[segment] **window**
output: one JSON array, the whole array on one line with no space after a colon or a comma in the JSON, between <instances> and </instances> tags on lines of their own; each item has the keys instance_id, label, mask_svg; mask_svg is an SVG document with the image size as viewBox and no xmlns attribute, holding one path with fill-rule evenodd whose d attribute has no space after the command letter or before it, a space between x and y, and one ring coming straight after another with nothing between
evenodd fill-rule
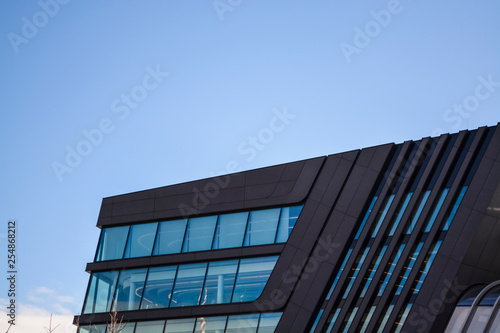
<instances>
[{"instance_id":1,"label":"window","mask_svg":"<svg viewBox=\"0 0 500 333\"><path fill-rule=\"evenodd\" d=\"M217 216L208 216L206 217L192 218L188 220L188 225L184 241L182 252L188 252L197 251L210 250L212 245L212 241L217 220Z\"/></svg>"},{"instance_id":2,"label":"window","mask_svg":"<svg viewBox=\"0 0 500 333\"><path fill-rule=\"evenodd\" d=\"M135 310L139 309L139 306L142 296L147 269L142 269L124 270L120 272L113 305L112 310L120 311L127 310Z\"/></svg>"},{"instance_id":3,"label":"window","mask_svg":"<svg viewBox=\"0 0 500 333\"><path fill-rule=\"evenodd\" d=\"M236 302L248 302L256 300L262 292L277 261L278 256L207 262L191 264L167 266L93 273L90 279L90 284L84 305L83 313L89 313L110 312L115 308L110 305L115 305L118 311L127 310L148 309L217 304Z\"/></svg>"},{"instance_id":4,"label":"window","mask_svg":"<svg viewBox=\"0 0 500 333\"><path fill-rule=\"evenodd\" d=\"M192 333L196 318L190 318L186 319L181 319L167 320L166 323L165 329L165 333Z\"/></svg>"},{"instance_id":5,"label":"window","mask_svg":"<svg viewBox=\"0 0 500 333\"><path fill-rule=\"evenodd\" d=\"M231 303L231 296L234 286L238 264L238 260L233 260L231 261L211 262L209 265L208 271L202 297L201 305L210 304Z\"/></svg>"},{"instance_id":6,"label":"window","mask_svg":"<svg viewBox=\"0 0 500 333\"><path fill-rule=\"evenodd\" d=\"M296 221L302 210L303 206L296 206L292 207L286 207L281 209L280 220L276 239L276 243L281 243L287 241L295 225Z\"/></svg>"},{"instance_id":7,"label":"window","mask_svg":"<svg viewBox=\"0 0 500 333\"><path fill-rule=\"evenodd\" d=\"M266 210L254 211L250 212L249 220L247 225L247 229L245 237L244 246L268 244L274 243L275 239L278 221L280 213L280 208L270 209Z\"/></svg>"},{"instance_id":8,"label":"window","mask_svg":"<svg viewBox=\"0 0 500 333\"><path fill-rule=\"evenodd\" d=\"M151 321L147 322L138 322L136 325L136 332L145 333L163 333L163 332L165 321Z\"/></svg>"},{"instance_id":9,"label":"window","mask_svg":"<svg viewBox=\"0 0 500 333\"><path fill-rule=\"evenodd\" d=\"M158 223L150 223L146 224L132 225L130 228L130 232L125 253L124 258L140 257L145 256L150 256L152 252L154 242Z\"/></svg>"},{"instance_id":10,"label":"window","mask_svg":"<svg viewBox=\"0 0 500 333\"><path fill-rule=\"evenodd\" d=\"M235 247L242 247L243 239L248 218L249 212L244 212L240 213L228 214L221 215L220 214L212 249L219 249Z\"/></svg>"},{"instance_id":11,"label":"window","mask_svg":"<svg viewBox=\"0 0 500 333\"><path fill-rule=\"evenodd\" d=\"M96 261L110 260L117 259L122 259L129 229L129 226L119 227L107 228L103 229L101 235L97 253L96 257Z\"/></svg>"},{"instance_id":12,"label":"window","mask_svg":"<svg viewBox=\"0 0 500 333\"><path fill-rule=\"evenodd\" d=\"M173 286L177 269L177 266L168 266L166 267L156 267L150 268L141 305L141 309L164 308L169 306L172 294Z\"/></svg>"},{"instance_id":13,"label":"window","mask_svg":"<svg viewBox=\"0 0 500 333\"><path fill-rule=\"evenodd\" d=\"M195 331L193 332L215 333L223 332L225 328L226 324L227 318L226 316L223 316L219 317L211 317L203 318L205 317L197 318L196 322Z\"/></svg>"},{"instance_id":14,"label":"window","mask_svg":"<svg viewBox=\"0 0 500 333\"><path fill-rule=\"evenodd\" d=\"M84 307L83 313L107 312L110 311L113 296L118 276L118 271L113 271L109 272L104 272L96 273L92 274L89 288Z\"/></svg>"},{"instance_id":15,"label":"window","mask_svg":"<svg viewBox=\"0 0 500 333\"><path fill-rule=\"evenodd\" d=\"M179 307L197 305L199 304L201 292L206 272L207 263L196 263L198 264L179 265L178 271L174 286L170 307Z\"/></svg>"},{"instance_id":16,"label":"window","mask_svg":"<svg viewBox=\"0 0 500 333\"><path fill-rule=\"evenodd\" d=\"M252 333L256 332L259 318L259 314L251 314L249 315L241 315L229 316L227 324L226 333Z\"/></svg>"},{"instance_id":17,"label":"window","mask_svg":"<svg viewBox=\"0 0 500 333\"><path fill-rule=\"evenodd\" d=\"M167 254L180 253L181 251L184 235L186 229L187 219L180 220L164 221L159 224L158 233L154 248L153 255L162 255Z\"/></svg>"},{"instance_id":18,"label":"window","mask_svg":"<svg viewBox=\"0 0 500 333\"><path fill-rule=\"evenodd\" d=\"M294 226L303 206L288 207L209 216L132 225L128 226L106 228L102 230L95 261L101 261L150 256L174 254L184 252L205 251L210 250L279 243L286 242Z\"/></svg>"},{"instance_id":19,"label":"window","mask_svg":"<svg viewBox=\"0 0 500 333\"><path fill-rule=\"evenodd\" d=\"M273 269L278 257L264 257L262 258L253 258L240 260L240 266L238 272L233 295L232 302L243 302L252 301L258 298L262 292Z\"/></svg>"}]
</instances>

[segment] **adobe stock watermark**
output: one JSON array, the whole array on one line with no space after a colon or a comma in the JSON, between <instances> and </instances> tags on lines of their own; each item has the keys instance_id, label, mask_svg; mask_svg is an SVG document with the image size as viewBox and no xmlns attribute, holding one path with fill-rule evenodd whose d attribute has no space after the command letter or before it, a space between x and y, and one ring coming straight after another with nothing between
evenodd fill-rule
<instances>
[{"instance_id":1,"label":"adobe stock watermark","mask_svg":"<svg viewBox=\"0 0 500 333\"><path fill-rule=\"evenodd\" d=\"M272 111L273 115L266 126L262 128L253 135L249 135L235 147L240 156L245 157L245 162L251 162L256 158L259 152L264 150L275 138L278 134L284 131L290 124L292 120L296 118L296 115L289 112L285 106L282 110L275 109ZM208 175L214 179L206 183L201 191L195 187L192 191L194 194L191 205L183 203L179 204L178 208L184 217L197 214L202 209L209 205L210 201L218 196L221 189L228 187L230 180L229 174L234 173L242 170L242 162L236 159L232 159L227 162L224 170L217 173L212 171Z\"/></svg>"},{"instance_id":2,"label":"adobe stock watermark","mask_svg":"<svg viewBox=\"0 0 500 333\"><path fill-rule=\"evenodd\" d=\"M6 35L15 53L19 53L19 46L23 44L28 44L30 40L37 36L39 30L47 25L51 19L55 17L59 12L62 5L66 5L70 0L41 0L37 2L40 10L34 13L30 19L26 17L21 17L22 25L20 31L20 33L10 32Z\"/></svg>"},{"instance_id":3,"label":"adobe stock watermark","mask_svg":"<svg viewBox=\"0 0 500 333\"><path fill-rule=\"evenodd\" d=\"M435 317L441 313L444 309L443 305L451 304L455 302L461 294L468 286L458 284L458 279L454 279L451 283L449 280L444 280L445 287L441 291L439 297L434 299L429 302L428 307L418 307L418 313L414 312L411 316L409 316L406 322L410 325L416 328L418 333L429 332L429 324L433 322ZM446 296L451 293L450 297Z\"/></svg>"},{"instance_id":4,"label":"adobe stock watermark","mask_svg":"<svg viewBox=\"0 0 500 333\"><path fill-rule=\"evenodd\" d=\"M444 111L443 116L443 120L451 125L451 128L455 131L459 130L461 125L464 120L469 118L472 114L478 111L482 103L491 97L496 91L499 86L500 88L500 81L494 81L492 73L485 77L482 75L478 76L477 79L478 83L471 94L463 98L461 102L455 103L449 108ZM435 136L445 132L442 128L435 128L432 135Z\"/></svg>"},{"instance_id":5,"label":"adobe stock watermark","mask_svg":"<svg viewBox=\"0 0 500 333\"><path fill-rule=\"evenodd\" d=\"M83 129L81 132L83 138L79 141L73 147L69 145L65 146L66 156L62 162L54 161L51 164L52 169L59 182L63 181L65 175L70 173L83 162L84 158L88 157L92 153L94 149L102 144L106 136L113 132L116 127L116 121L109 117L103 117L94 128L88 129ZM121 94L121 96L112 101L110 108L111 112L117 115L119 120L124 120L130 115L131 111L137 109L144 100L148 97L149 93L158 88L159 86L169 74L161 70L159 64L155 68L148 66L145 69L146 73L143 77L140 83L131 88L129 92Z\"/></svg>"},{"instance_id":6,"label":"adobe stock watermark","mask_svg":"<svg viewBox=\"0 0 500 333\"><path fill-rule=\"evenodd\" d=\"M403 8L399 0L390 0L387 4L386 9L382 9L377 11L374 10L370 11L370 16L374 19L365 23L363 29L355 25L354 30L355 34L352 43L340 42L339 46L347 62L351 63L353 54L360 54L371 42L375 38L380 35L383 29L390 25L394 16L399 14L402 12Z\"/></svg>"},{"instance_id":7,"label":"adobe stock watermark","mask_svg":"<svg viewBox=\"0 0 500 333\"><path fill-rule=\"evenodd\" d=\"M243 2L243 0L214 0L212 3L213 7L216 12L218 16L220 21L224 21L225 19L224 15L226 15L226 12L232 12L236 7L240 6Z\"/></svg>"}]
</instances>

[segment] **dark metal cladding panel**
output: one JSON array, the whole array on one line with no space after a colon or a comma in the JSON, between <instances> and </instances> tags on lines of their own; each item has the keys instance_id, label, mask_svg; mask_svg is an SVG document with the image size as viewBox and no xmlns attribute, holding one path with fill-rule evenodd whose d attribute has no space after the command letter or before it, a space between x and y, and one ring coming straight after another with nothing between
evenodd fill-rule
<instances>
[{"instance_id":1,"label":"dark metal cladding panel","mask_svg":"<svg viewBox=\"0 0 500 333\"><path fill-rule=\"evenodd\" d=\"M320 157L291 163L197 181L127 194L104 199L97 224L100 228L131 223L137 223L163 219L183 218L191 216L210 214L216 214L222 211L243 210L273 206L295 204L304 200L308 194L326 157Z\"/></svg>"},{"instance_id":2,"label":"dark metal cladding panel","mask_svg":"<svg viewBox=\"0 0 500 333\"><path fill-rule=\"evenodd\" d=\"M332 176L327 186L318 184L325 193L321 198L321 202L331 211L330 215L343 216L343 220L332 220L333 225L338 226L338 231L333 234L329 231L325 235L325 231L330 229L329 225L325 225L326 219L312 223L303 238L299 248L306 250L308 257L306 263L298 262L294 264L302 270L296 286L289 303L300 306L300 319L291 317L285 309L282 319L282 323L293 322L293 331L302 332L306 330L308 324L313 320L313 316L319 304L323 302L324 292L328 287L329 279L340 258L339 255L347 239L354 229L356 220L360 217L362 210L374 189L376 182L381 176L380 165L377 173L371 168L368 161L372 160L375 155L382 154L386 161L390 155L391 149L387 146L369 148L359 151L356 160L350 157L342 159L339 163L335 163L336 171ZM275 332L285 332L285 325L280 323ZM342 168L343 163L349 166L352 160L354 164L349 168ZM321 173L327 172L328 159ZM333 264L329 259L336 256L337 260ZM347 210L353 216L346 214ZM361 159L363 163L357 163ZM329 189L332 193L326 193Z\"/></svg>"}]
</instances>

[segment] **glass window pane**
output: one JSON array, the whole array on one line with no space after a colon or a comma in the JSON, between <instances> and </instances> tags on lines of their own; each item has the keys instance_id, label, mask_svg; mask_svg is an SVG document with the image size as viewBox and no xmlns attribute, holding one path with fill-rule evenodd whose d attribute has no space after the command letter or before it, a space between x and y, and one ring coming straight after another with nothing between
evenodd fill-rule
<instances>
[{"instance_id":1,"label":"glass window pane","mask_svg":"<svg viewBox=\"0 0 500 333\"><path fill-rule=\"evenodd\" d=\"M280 212L280 208L256 211L250 212L244 244L244 246L260 245L265 244L270 244L274 243L277 227Z\"/></svg>"},{"instance_id":2,"label":"glass window pane","mask_svg":"<svg viewBox=\"0 0 500 333\"><path fill-rule=\"evenodd\" d=\"M197 318L196 325L194 332L215 333L219 333L224 332L225 327L227 318L226 316L221 316L223 317L211 317L203 318L205 317Z\"/></svg>"},{"instance_id":3,"label":"glass window pane","mask_svg":"<svg viewBox=\"0 0 500 333\"><path fill-rule=\"evenodd\" d=\"M406 210L408 204L413 194L413 192L409 192L411 193L408 193L402 206L399 211L396 219L389 233L389 236L393 236L397 228L398 227L402 217Z\"/></svg>"},{"instance_id":4,"label":"glass window pane","mask_svg":"<svg viewBox=\"0 0 500 333\"><path fill-rule=\"evenodd\" d=\"M468 329L467 332L484 332L484 330L491 316L493 310L493 306L478 306Z\"/></svg>"},{"instance_id":5,"label":"glass window pane","mask_svg":"<svg viewBox=\"0 0 500 333\"><path fill-rule=\"evenodd\" d=\"M154 248L153 255L159 255L176 253L180 253L181 249L187 222L187 219L178 220L166 221L159 223L157 238L155 244Z\"/></svg>"},{"instance_id":6,"label":"glass window pane","mask_svg":"<svg viewBox=\"0 0 500 333\"><path fill-rule=\"evenodd\" d=\"M163 332L165 321L163 320L159 321L138 322L136 326L136 332L141 333L163 333Z\"/></svg>"},{"instance_id":7,"label":"glass window pane","mask_svg":"<svg viewBox=\"0 0 500 333\"><path fill-rule=\"evenodd\" d=\"M413 304L408 304L405 309L400 318L399 316L398 316L395 323L396 327L394 333L400 333L406 320L411 309Z\"/></svg>"},{"instance_id":8,"label":"glass window pane","mask_svg":"<svg viewBox=\"0 0 500 333\"><path fill-rule=\"evenodd\" d=\"M210 262L209 265L208 272L201 300L200 305L226 303L230 303L238 264L238 260L230 260L232 261Z\"/></svg>"},{"instance_id":9,"label":"glass window pane","mask_svg":"<svg viewBox=\"0 0 500 333\"><path fill-rule=\"evenodd\" d=\"M262 313L261 316L259 324L258 333L273 333L278 324L280 319L282 315L282 313Z\"/></svg>"},{"instance_id":10,"label":"glass window pane","mask_svg":"<svg viewBox=\"0 0 500 333\"><path fill-rule=\"evenodd\" d=\"M254 258L240 260L240 265L237 276L235 288L232 300L232 302L243 302L254 301L259 297L263 290L275 265L278 258L276 255L272 257Z\"/></svg>"},{"instance_id":11,"label":"glass window pane","mask_svg":"<svg viewBox=\"0 0 500 333\"><path fill-rule=\"evenodd\" d=\"M410 234L413 230L415 226L429 196L431 192L431 190L427 190L429 191L426 191L422 199L421 200L417 210L415 214L407 231L407 234Z\"/></svg>"},{"instance_id":12,"label":"glass window pane","mask_svg":"<svg viewBox=\"0 0 500 333\"><path fill-rule=\"evenodd\" d=\"M187 252L209 250L211 249L212 243L215 227L217 220L217 215L213 216L194 218L190 218L188 221L188 228L187 228L183 247L182 252Z\"/></svg>"},{"instance_id":13,"label":"glass window pane","mask_svg":"<svg viewBox=\"0 0 500 333\"><path fill-rule=\"evenodd\" d=\"M131 226L124 258L129 258L145 256L149 256L151 255L157 227L158 223L146 223L148 224L133 225Z\"/></svg>"},{"instance_id":14,"label":"glass window pane","mask_svg":"<svg viewBox=\"0 0 500 333\"><path fill-rule=\"evenodd\" d=\"M122 333L134 333L135 325L137 323L133 322L129 322L127 323L123 323L123 329L119 332Z\"/></svg>"},{"instance_id":15,"label":"glass window pane","mask_svg":"<svg viewBox=\"0 0 500 333\"><path fill-rule=\"evenodd\" d=\"M192 333L193 331L194 326L195 322L195 318L191 318L187 319L179 319L167 320L165 329L164 333Z\"/></svg>"},{"instance_id":16,"label":"glass window pane","mask_svg":"<svg viewBox=\"0 0 500 333\"><path fill-rule=\"evenodd\" d=\"M500 332L500 311L498 311L492 325L490 329L490 332Z\"/></svg>"},{"instance_id":17,"label":"glass window pane","mask_svg":"<svg viewBox=\"0 0 500 333\"><path fill-rule=\"evenodd\" d=\"M311 328L310 333L313 333L317 326L322 315L323 315L324 309L320 309L316 318L315 319Z\"/></svg>"},{"instance_id":18,"label":"glass window pane","mask_svg":"<svg viewBox=\"0 0 500 333\"><path fill-rule=\"evenodd\" d=\"M117 311L130 310L138 310L143 291L147 268L142 269L126 270L121 271L116 289L115 300L112 309L116 309Z\"/></svg>"},{"instance_id":19,"label":"glass window pane","mask_svg":"<svg viewBox=\"0 0 500 333\"><path fill-rule=\"evenodd\" d=\"M150 268L141 305L141 309L165 308L169 306L170 301L172 294L172 290L174 282L177 266L168 266L164 267L154 267Z\"/></svg>"},{"instance_id":20,"label":"glass window pane","mask_svg":"<svg viewBox=\"0 0 500 333\"><path fill-rule=\"evenodd\" d=\"M107 228L103 229L98 248L98 252L96 256L96 261L111 260L118 259L122 259L127 238L129 226L124 226L120 227Z\"/></svg>"},{"instance_id":21,"label":"glass window pane","mask_svg":"<svg viewBox=\"0 0 500 333\"><path fill-rule=\"evenodd\" d=\"M386 288L394 270L397 265L400 258L405 247L405 244L401 244L399 249L398 252L392 255L391 258L388 263L384 272L385 276L384 279L380 285L379 290L377 296L381 296Z\"/></svg>"},{"instance_id":22,"label":"glass window pane","mask_svg":"<svg viewBox=\"0 0 500 333\"><path fill-rule=\"evenodd\" d=\"M286 207L281 209L281 212L279 225L276 239L276 243L286 242L294 227L297 219L299 216L303 206L297 206L293 207Z\"/></svg>"},{"instance_id":23,"label":"glass window pane","mask_svg":"<svg viewBox=\"0 0 500 333\"><path fill-rule=\"evenodd\" d=\"M111 271L107 272L93 273L91 277L91 281L86 300L84 308L83 313L93 313L106 312L110 311L112 300L118 276L118 271Z\"/></svg>"},{"instance_id":24,"label":"glass window pane","mask_svg":"<svg viewBox=\"0 0 500 333\"><path fill-rule=\"evenodd\" d=\"M419 255L424 243L420 242L416 247L412 255L411 253L410 256L407 261L405 266L406 268L404 275L399 277L399 284L397 289L395 295L400 295L401 292L404 286L413 267Z\"/></svg>"},{"instance_id":25,"label":"glass window pane","mask_svg":"<svg viewBox=\"0 0 500 333\"><path fill-rule=\"evenodd\" d=\"M371 213L374 205L377 199L377 196L375 196L372 200L368 209L359 227L355 236L355 239L358 239L365 225L367 220Z\"/></svg>"},{"instance_id":26,"label":"glass window pane","mask_svg":"<svg viewBox=\"0 0 500 333\"><path fill-rule=\"evenodd\" d=\"M326 297L325 300L329 300L332 294L341 275L352 252L352 249L349 249L338 272Z\"/></svg>"},{"instance_id":27,"label":"glass window pane","mask_svg":"<svg viewBox=\"0 0 500 333\"><path fill-rule=\"evenodd\" d=\"M219 218L215 236L213 245L212 249L218 249L236 247L241 247L242 245L248 217L248 212L239 213L219 215Z\"/></svg>"},{"instance_id":28,"label":"glass window pane","mask_svg":"<svg viewBox=\"0 0 500 333\"><path fill-rule=\"evenodd\" d=\"M99 325L90 325L87 327L80 327L79 332L82 333L105 333L106 329L106 324L101 324Z\"/></svg>"},{"instance_id":29,"label":"glass window pane","mask_svg":"<svg viewBox=\"0 0 500 333\"><path fill-rule=\"evenodd\" d=\"M438 241L434 246L427 254L425 261L424 260L425 265L423 269L419 272L420 276L421 277L417 278L417 283L414 289L413 293L415 293L415 294L419 292L426 277L430 269L437 254L442 243L442 241Z\"/></svg>"},{"instance_id":30,"label":"glass window pane","mask_svg":"<svg viewBox=\"0 0 500 333\"><path fill-rule=\"evenodd\" d=\"M445 333L448 333L461 332L461 331L470 312L470 307L468 306L457 306L454 311L445 331Z\"/></svg>"},{"instance_id":31,"label":"glass window pane","mask_svg":"<svg viewBox=\"0 0 500 333\"><path fill-rule=\"evenodd\" d=\"M207 263L199 263L197 264L180 265L178 271L171 302L170 307L180 307L185 306L198 305L199 303L207 266Z\"/></svg>"},{"instance_id":32,"label":"glass window pane","mask_svg":"<svg viewBox=\"0 0 500 333\"><path fill-rule=\"evenodd\" d=\"M249 333L256 332L259 315L257 314L252 314L250 315L245 315L229 316L226 331L226 333Z\"/></svg>"},{"instance_id":33,"label":"glass window pane","mask_svg":"<svg viewBox=\"0 0 500 333\"><path fill-rule=\"evenodd\" d=\"M444 228L443 226L443 230L448 230L455 215L466 192L468 187L466 186L464 186L461 191L454 205L450 214L447 219Z\"/></svg>"},{"instance_id":34,"label":"glass window pane","mask_svg":"<svg viewBox=\"0 0 500 333\"><path fill-rule=\"evenodd\" d=\"M389 198L385 205L384 209L382 210L381 215L379 212L378 219L378 220L375 228L371 236L371 238L377 237L376 236L385 218L390 207L395 196L395 194L392 194Z\"/></svg>"}]
</instances>

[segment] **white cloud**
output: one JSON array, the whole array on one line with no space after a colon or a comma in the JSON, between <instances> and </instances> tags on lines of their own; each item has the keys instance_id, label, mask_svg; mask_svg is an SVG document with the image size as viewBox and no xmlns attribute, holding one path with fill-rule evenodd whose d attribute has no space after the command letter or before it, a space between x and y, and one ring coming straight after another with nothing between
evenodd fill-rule
<instances>
[{"instance_id":1,"label":"white cloud","mask_svg":"<svg viewBox=\"0 0 500 333\"><path fill-rule=\"evenodd\" d=\"M45 309L36 306L31 304L19 304L18 308L19 312L16 315L15 324L10 328L9 333L46 333L44 327L48 327L50 323L50 317L51 313ZM52 318L52 328L59 325L53 333L72 333L76 332L76 327L72 325L73 319L73 315L65 314L54 314ZM0 313L1 318L7 318L6 313L3 309L5 309L5 305L8 304L8 300L4 299L0 299L0 304L2 304L2 309ZM8 326L7 319L2 319L0 325L2 333L7 330ZM68 312L69 310L64 311Z\"/></svg>"},{"instance_id":2,"label":"white cloud","mask_svg":"<svg viewBox=\"0 0 500 333\"><path fill-rule=\"evenodd\" d=\"M53 333L72 333L76 332L76 327L72 325L74 313L70 308L80 307L81 305L72 297L58 294L55 290L48 288L43 285L32 290L27 297L29 303L22 303L18 300L16 304L16 313L15 324L9 329L8 333L46 333L44 327L48 327L50 323L50 317L52 313L52 328L59 325ZM9 299L0 298L0 317L3 318L0 322L0 332L6 332L9 325L7 316L6 307L9 303Z\"/></svg>"}]
</instances>

